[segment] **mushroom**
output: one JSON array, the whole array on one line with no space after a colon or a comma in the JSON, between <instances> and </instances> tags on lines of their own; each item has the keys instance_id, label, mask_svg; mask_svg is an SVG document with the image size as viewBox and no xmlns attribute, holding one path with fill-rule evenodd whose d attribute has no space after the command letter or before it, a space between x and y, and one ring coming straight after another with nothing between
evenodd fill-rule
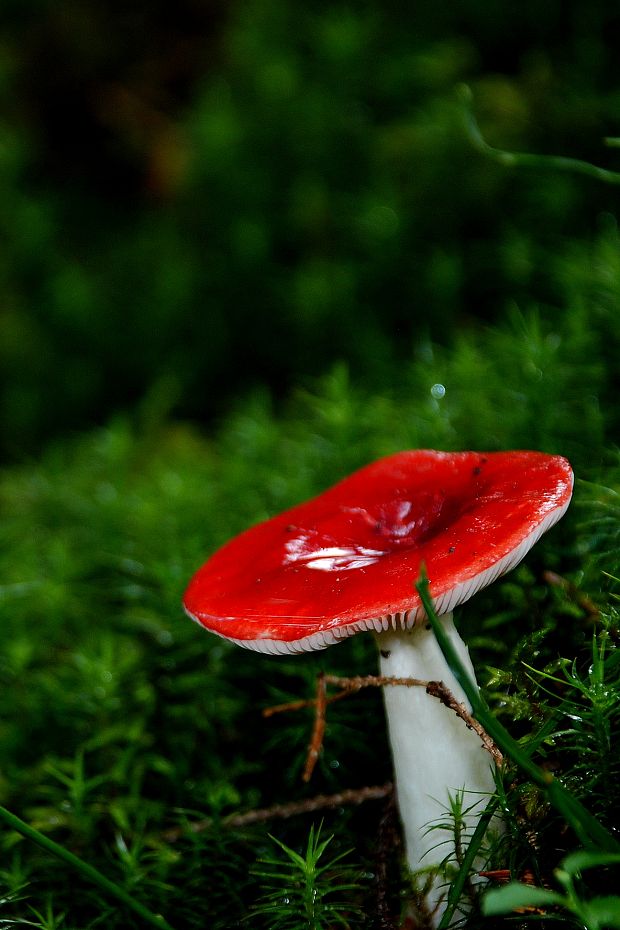
<instances>
[{"instance_id":1,"label":"mushroom","mask_svg":"<svg viewBox=\"0 0 620 930\"><path fill-rule=\"evenodd\" d=\"M361 631L374 631L379 649L381 675L441 681L466 708L469 702L448 666L426 619L415 583L425 565L435 609L474 683L476 678L467 650L454 625L450 611L519 563L541 535L560 519L570 502L573 480L570 465L564 458L531 451L481 452L402 451L365 466L318 496L245 531L218 550L194 576L183 599L187 613L207 629L242 646L266 653L284 654L324 648ZM421 688L388 686L384 692L399 808L409 868L415 872L455 861L452 831L445 823L451 797L461 795L466 835L471 833L495 788L492 761L481 745L480 737L449 709ZM427 882L425 908L428 921L436 927L446 906L439 876Z\"/></svg>"}]
</instances>

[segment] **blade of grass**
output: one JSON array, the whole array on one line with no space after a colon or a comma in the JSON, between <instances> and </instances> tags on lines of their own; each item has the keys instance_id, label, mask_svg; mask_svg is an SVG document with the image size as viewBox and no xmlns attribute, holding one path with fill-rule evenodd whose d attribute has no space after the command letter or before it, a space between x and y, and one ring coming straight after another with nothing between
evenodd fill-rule
<instances>
[{"instance_id":1,"label":"blade of grass","mask_svg":"<svg viewBox=\"0 0 620 930\"><path fill-rule=\"evenodd\" d=\"M106 893L124 904L147 922L160 930L173 930L163 917L150 911L121 887L111 881L96 869L63 847L23 821L4 807L0 806L0 817L9 827L65 862L78 872L88 881L98 886Z\"/></svg>"},{"instance_id":2,"label":"blade of grass","mask_svg":"<svg viewBox=\"0 0 620 930\"><path fill-rule=\"evenodd\" d=\"M472 110L472 91L467 85L462 85L459 89L459 96L464 106L466 131L472 145L477 151L501 165L508 167L517 167L538 168L572 172L582 174L603 182L614 185L620 184L620 173L601 168L583 160L565 156L543 155L532 153L513 152L496 148L487 143L483 137ZM618 140L608 139L607 144L616 144Z\"/></svg>"},{"instance_id":3,"label":"blade of grass","mask_svg":"<svg viewBox=\"0 0 620 930\"><path fill-rule=\"evenodd\" d=\"M620 852L620 844L580 802L549 772L545 771L533 762L503 726L492 714L477 687L473 684L439 621L434 609L424 568L416 585L427 615L445 659L471 704L473 716L478 720L504 754L510 757L517 766L529 777L532 782L545 791L550 802L572 828L584 846L591 848L595 846L610 852Z\"/></svg>"}]
</instances>

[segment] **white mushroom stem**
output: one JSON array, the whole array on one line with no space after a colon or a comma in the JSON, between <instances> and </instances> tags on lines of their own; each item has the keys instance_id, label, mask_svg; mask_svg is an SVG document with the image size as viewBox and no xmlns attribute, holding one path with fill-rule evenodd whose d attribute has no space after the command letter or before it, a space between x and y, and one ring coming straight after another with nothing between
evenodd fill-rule
<instances>
[{"instance_id":1,"label":"white mushroom stem","mask_svg":"<svg viewBox=\"0 0 620 930\"><path fill-rule=\"evenodd\" d=\"M482 745L480 737L452 710L427 693L424 687L387 686L383 689L393 760L398 805L403 827L408 865L413 872L437 866L443 862L456 863L455 834L449 814L450 799L462 794L462 807L465 811L462 843L464 852L482 812L495 789L492 758ZM441 681L470 712L471 707L445 660L430 626L419 620L413 630L386 631L377 635L382 676ZM437 926L445 909L446 881L439 875L432 883L426 897L426 908L432 915L431 924ZM446 614L441 621L461 660L475 682L475 676L467 648L455 628L451 614Z\"/></svg>"}]
</instances>

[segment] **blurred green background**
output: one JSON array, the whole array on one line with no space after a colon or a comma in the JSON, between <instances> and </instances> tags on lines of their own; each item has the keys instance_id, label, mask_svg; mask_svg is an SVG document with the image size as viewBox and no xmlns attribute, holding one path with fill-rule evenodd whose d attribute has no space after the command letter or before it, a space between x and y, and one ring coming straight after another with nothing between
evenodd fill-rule
<instances>
[{"instance_id":1,"label":"blurred green background","mask_svg":"<svg viewBox=\"0 0 620 930\"><path fill-rule=\"evenodd\" d=\"M338 702L330 713L323 752L311 785L301 783L312 713L262 720L262 707L312 695L319 669L354 675L376 670L372 637L354 637L326 653L276 659L247 652L206 634L182 616L181 599L187 580L209 553L237 532L319 491L371 459L405 448L535 448L568 456L577 476L574 502L562 524L542 539L521 567L464 606L458 617L496 713L614 830L620 779L619 540L620 186L550 166L508 167L486 156L469 136L465 84L485 140L504 150L568 156L620 172L620 149L604 141L620 135L620 7L611 1L392 3L159 0L5 0L0 11L0 659L0 802L93 864L178 928L242 929L262 892L255 864L274 850L267 831L301 849L307 836L307 817L233 830L220 819L230 813L375 784L392 778L379 694ZM67 881L66 868L9 829L0 831L1 916L48 930L141 927L86 880ZM526 780L509 771L511 831L491 862L547 884L576 839ZM385 927L375 880L383 808L368 804L325 813L337 853L354 848L366 927ZM552 695L531 669L591 671L594 635L609 655L609 678L591 685L599 715L566 710L571 683ZM170 840L168 829L213 816L210 830ZM398 876L396 828L389 849Z\"/></svg>"},{"instance_id":2,"label":"blurred green background","mask_svg":"<svg viewBox=\"0 0 620 930\"><path fill-rule=\"evenodd\" d=\"M428 341L450 346L458 333L484 323L502 323L509 307L538 307L550 330L561 330L566 313L577 301L592 300L591 313L617 313L616 190L595 181L553 171L504 169L479 155L467 139L458 84L472 86L475 110L487 140L500 147L585 158L619 169L620 153L604 146L603 138L620 134L620 90L617 67L620 11L611 1L506 4L468 0L455 4L284 3L267 0L154 2L6 0L1 44L0 251L0 450L9 459L35 453L51 437L98 423L144 399L164 412L206 423L225 414L233 400L260 383L279 397L344 360L354 380L377 390L398 381L399 367ZM617 357L618 334L608 330L600 346L610 363Z\"/></svg>"}]
</instances>

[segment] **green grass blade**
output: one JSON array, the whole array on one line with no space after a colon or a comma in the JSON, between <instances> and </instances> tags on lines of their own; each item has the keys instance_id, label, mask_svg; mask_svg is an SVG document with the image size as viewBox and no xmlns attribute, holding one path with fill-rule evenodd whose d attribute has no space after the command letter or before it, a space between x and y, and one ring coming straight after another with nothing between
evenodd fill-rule
<instances>
[{"instance_id":1,"label":"green grass blade","mask_svg":"<svg viewBox=\"0 0 620 930\"><path fill-rule=\"evenodd\" d=\"M529 777L532 782L545 791L550 802L572 828L585 847L597 846L609 852L620 852L620 844L582 804L550 773L543 770L533 762L498 720L492 715L477 688L470 679L455 650L444 631L435 612L429 590L428 579L424 570L416 586L425 610L445 659L471 704L473 714L505 755L509 756L518 767Z\"/></svg>"},{"instance_id":2,"label":"green grass blade","mask_svg":"<svg viewBox=\"0 0 620 930\"><path fill-rule=\"evenodd\" d=\"M4 807L0 806L0 820L4 821L9 827L65 862L82 875L85 879L98 886L110 896L121 902L150 924L160 930L173 930L164 918L150 911L121 887L111 881L96 869L63 847L23 821Z\"/></svg>"},{"instance_id":3,"label":"green grass blade","mask_svg":"<svg viewBox=\"0 0 620 930\"><path fill-rule=\"evenodd\" d=\"M460 97L465 107L465 123L467 135L473 147L479 152L497 163L507 167L518 167L535 168L576 173L584 175L605 183L616 185L620 184L620 173L601 168L583 160L565 156L543 155L532 153L513 152L496 148L487 143L482 134L473 113L471 105L472 95L469 86L461 86L460 91ZM616 145L618 140L610 138L606 143Z\"/></svg>"}]
</instances>

